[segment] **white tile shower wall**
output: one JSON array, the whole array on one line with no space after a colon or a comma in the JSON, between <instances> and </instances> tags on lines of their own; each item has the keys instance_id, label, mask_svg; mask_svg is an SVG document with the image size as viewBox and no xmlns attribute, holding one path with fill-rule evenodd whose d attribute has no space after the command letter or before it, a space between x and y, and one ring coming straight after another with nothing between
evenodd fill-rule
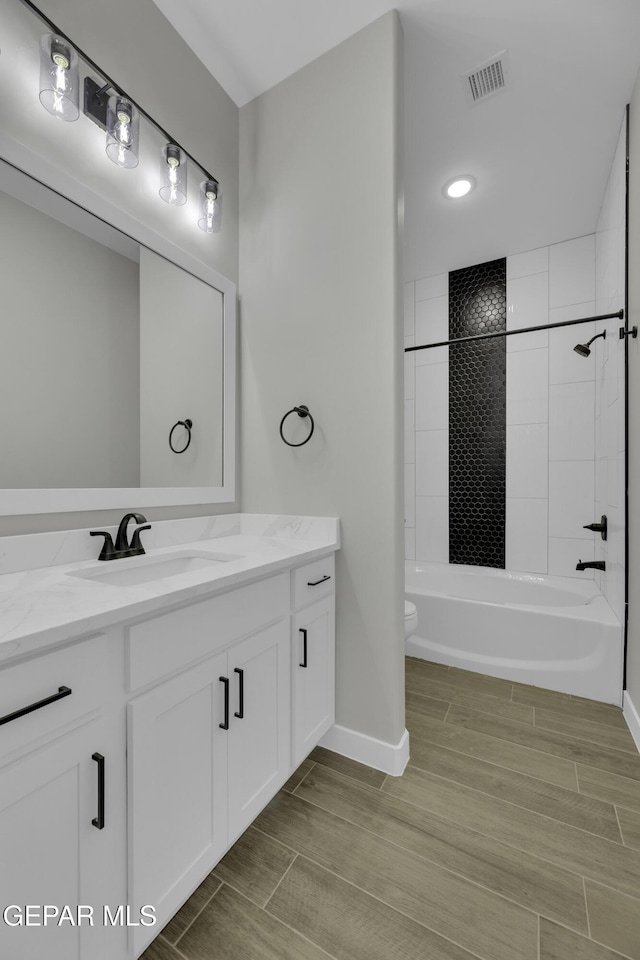
<instances>
[{"instance_id":1,"label":"white tile shower wall","mask_svg":"<svg viewBox=\"0 0 640 960\"><path fill-rule=\"evenodd\" d=\"M407 504L405 510L405 528L406 558L447 562L449 554L448 523L448 347L410 354L413 369L408 372L414 383L414 400L405 402L405 425L407 432L413 429L414 443L405 443L405 470L413 475L414 505ZM405 284L405 335L411 327L412 317L416 344L440 342L448 339L448 275L442 274ZM411 481L406 487L409 496L412 488Z\"/></svg>"},{"instance_id":2,"label":"white tile shower wall","mask_svg":"<svg viewBox=\"0 0 640 960\"><path fill-rule=\"evenodd\" d=\"M576 561L594 559L594 535L582 527L594 519L595 467L594 408L598 402L597 385L598 355L582 360L572 347L594 335L593 324L507 337L506 563L507 569L593 578L593 571L576 574ZM448 561L448 352L446 347L408 355L405 463L412 480L406 485L409 499L415 489L415 504L407 503L407 559ZM507 257L507 330L512 330L593 315L595 308L595 237L591 235ZM444 273L405 284L405 333L413 345L448 340L448 276ZM618 429L613 451L608 422L601 435L609 438L607 469L602 468L602 486L609 486L618 471L609 466L613 452L618 453ZM601 389L601 403L609 410L610 398L620 392L608 384Z\"/></svg>"},{"instance_id":3,"label":"white tile shower wall","mask_svg":"<svg viewBox=\"0 0 640 960\"><path fill-rule=\"evenodd\" d=\"M625 551L625 425L624 394L624 342L618 339L618 330L623 321L613 319L598 324L598 332L606 327L607 339L596 341L595 360L595 516L598 520L604 513L608 518L608 538L605 543L596 534L595 557L606 562L606 572L596 574L596 579L621 623L624 619ZM626 116L621 129L597 225L595 239L595 308L597 314L615 312L625 305L626 280L625 268L626 146Z\"/></svg>"},{"instance_id":4,"label":"white tile shower wall","mask_svg":"<svg viewBox=\"0 0 640 960\"><path fill-rule=\"evenodd\" d=\"M591 522L594 492L594 371L589 360L583 369L572 347L585 336L582 326L521 335L507 340L507 509L506 564L508 569L573 576L578 559L589 559L593 554L593 534L583 530L583 524ZM593 315L595 275L594 236L582 237L507 258L507 329L515 329ZM593 578L593 572L586 571L584 577Z\"/></svg>"},{"instance_id":5,"label":"white tile shower wall","mask_svg":"<svg viewBox=\"0 0 640 960\"><path fill-rule=\"evenodd\" d=\"M546 574L548 567L547 529L548 525L549 335L546 331L507 337L506 372L507 426L506 476L506 519L505 564L507 569ZM546 247L507 258L507 331L547 324L549 309L549 251Z\"/></svg>"}]
</instances>

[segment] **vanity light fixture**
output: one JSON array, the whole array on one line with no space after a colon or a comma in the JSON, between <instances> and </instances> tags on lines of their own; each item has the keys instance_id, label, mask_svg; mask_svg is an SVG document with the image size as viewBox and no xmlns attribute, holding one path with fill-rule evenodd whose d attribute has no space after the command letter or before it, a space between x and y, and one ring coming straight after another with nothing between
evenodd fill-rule
<instances>
[{"instance_id":1,"label":"vanity light fixture","mask_svg":"<svg viewBox=\"0 0 640 960\"><path fill-rule=\"evenodd\" d=\"M138 154L139 146L139 115L132 102L118 94L110 97L107 107L106 152L110 159L115 163L124 168L135 168L139 162Z\"/></svg>"},{"instance_id":2,"label":"vanity light fixture","mask_svg":"<svg viewBox=\"0 0 640 960\"><path fill-rule=\"evenodd\" d=\"M458 199L467 195L476 187L477 183L476 179L470 175L464 175L453 178L446 183L443 188L443 192L446 197L453 199Z\"/></svg>"},{"instance_id":3,"label":"vanity light fixture","mask_svg":"<svg viewBox=\"0 0 640 960\"><path fill-rule=\"evenodd\" d=\"M161 148L161 175L162 185L159 191L160 197L167 203L173 205L183 205L187 199L187 166L186 157L178 145L172 143L168 143Z\"/></svg>"},{"instance_id":4,"label":"vanity light fixture","mask_svg":"<svg viewBox=\"0 0 640 960\"><path fill-rule=\"evenodd\" d=\"M77 53L66 40L54 34L46 34L40 40L40 82L39 99L43 106L52 116L68 122L77 120L79 116L79 70Z\"/></svg>"},{"instance_id":5,"label":"vanity light fixture","mask_svg":"<svg viewBox=\"0 0 640 960\"><path fill-rule=\"evenodd\" d=\"M198 221L198 225L200 229L207 233L214 233L220 231L221 211L221 198L218 182L214 179L209 179L204 181L200 184L202 211L202 216Z\"/></svg>"},{"instance_id":6,"label":"vanity light fixture","mask_svg":"<svg viewBox=\"0 0 640 960\"><path fill-rule=\"evenodd\" d=\"M41 37L39 98L46 110L54 116L67 121L77 120L80 112L80 64L84 75L82 108L85 115L106 132L106 154L113 162L124 168L136 168L139 163L140 117L165 141L161 151L161 182L158 195L170 205L184 205L187 200L187 168L189 164L198 168L199 174L205 178L200 185L200 194L198 227L207 234L220 232L222 217L222 194L218 181L156 121L132 99L80 48L72 43L69 37L30 0L18 0L29 9L50 32Z\"/></svg>"}]
</instances>

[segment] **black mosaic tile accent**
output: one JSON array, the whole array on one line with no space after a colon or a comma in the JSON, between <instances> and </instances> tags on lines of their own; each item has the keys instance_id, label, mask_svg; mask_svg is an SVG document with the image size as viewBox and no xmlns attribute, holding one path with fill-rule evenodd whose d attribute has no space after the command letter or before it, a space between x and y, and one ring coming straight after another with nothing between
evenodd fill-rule
<instances>
[{"instance_id":1,"label":"black mosaic tile accent","mask_svg":"<svg viewBox=\"0 0 640 960\"><path fill-rule=\"evenodd\" d=\"M506 430L506 340L501 338L449 346L449 540L450 562L501 568L505 566ZM449 273L449 339L453 340L484 333L506 331L506 259L502 258Z\"/></svg>"}]
</instances>

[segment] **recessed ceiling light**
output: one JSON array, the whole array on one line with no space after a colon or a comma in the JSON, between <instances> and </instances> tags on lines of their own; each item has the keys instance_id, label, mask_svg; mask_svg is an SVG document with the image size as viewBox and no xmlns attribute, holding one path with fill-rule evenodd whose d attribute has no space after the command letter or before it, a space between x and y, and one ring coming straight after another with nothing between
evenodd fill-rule
<instances>
[{"instance_id":1,"label":"recessed ceiling light","mask_svg":"<svg viewBox=\"0 0 640 960\"><path fill-rule=\"evenodd\" d=\"M443 188L443 193L448 197L454 199L460 198L465 196L473 190L477 184L476 179L470 175L458 176L448 181Z\"/></svg>"}]
</instances>

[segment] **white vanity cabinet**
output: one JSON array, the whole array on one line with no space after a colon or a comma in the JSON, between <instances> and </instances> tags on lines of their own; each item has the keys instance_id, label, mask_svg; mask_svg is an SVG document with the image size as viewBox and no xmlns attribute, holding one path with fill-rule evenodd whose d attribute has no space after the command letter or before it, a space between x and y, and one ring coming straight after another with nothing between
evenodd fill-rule
<instances>
[{"instance_id":1,"label":"white vanity cabinet","mask_svg":"<svg viewBox=\"0 0 640 960\"><path fill-rule=\"evenodd\" d=\"M158 656L148 668L152 671L178 648L184 660L201 651L203 638L208 637L209 649L227 648L132 699L128 705L130 897L137 914L143 905L154 905L160 925L168 920L287 779L290 773L290 643L288 574L283 574L133 626L129 632L130 657L136 662L139 642L145 651L155 635ZM157 931L142 927L132 929L134 955L138 955Z\"/></svg>"},{"instance_id":2,"label":"white vanity cabinet","mask_svg":"<svg viewBox=\"0 0 640 960\"><path fill-rule=\"evenodd\" d=\"M316 745L322 736L334 724L335 708L335 602L334 557L330 556L292 570L293 606L301 608L292 616L292 766L297 767Z\"/></svg>"},{"instance_id":3,"label":"white vanity cabinet","mask_svg":"<svg viewBox=\"0 0 640 960\"><path fill-rule=\"evenodd\" d=\"M0 922L0 956L16 960L88 958L110 960L127 946L125 927L108 928L103 925L104 905L126 904L124 804L118 801L124 790L124 724L104 715L105 700L115 693L110 687L106 637L98 637L72 645L63 650L0 670L0 702L3 722L0 726L0 901L3 909L16 905L6 913L8 922ZM20 715L28 706L36 709Z\"/></svg>"},{"instance_id":4,"label":"white vanity cabinet","mask_svg":"<svg viewBox=\"0 0 640 960\"><path fill-rule=\"evenodd\" d=\"M171 917L227 848L227 760L228 738L219 725L223 709L220 679L227 668L227 654L220 654L158 686L133 700L128 706L129 776L129 899L137 912L143 905L153 905L160 924ZM138 955L155 932L132 927L134 955Z\"/></svg>"},{"instance_id":5,"label":"white vanity cabinet","mask_svg":"<svg viewBox=\"0 0 640 960\"><path fill-rule=\"evenodd\" d=\"M291 699L289 617L236 645L229 651L227 672L231 685L228 749L228 844L234 842L284 783L290 774L290 707Z\"/></svg>"},{"instance_id":6,"label":"white vanity cabinet","mask_svg":"<svg viewBox=\"0 0 640 960\"><path fill-rule=\"evenodd\" d=\"M22 923L14 927L0 921L0 957L24 960L135 960L291 775L334 721L334 560L329 554L311 562L298 562L270 574L171 604L170 592L163 606L136 618L124 616L99 634L69 641L0 667L0 734L0 904L17 908L8 917ZM73 922L43 926L42 906L73 908ZM78 923L77 906L92 908L94 924ZM147 925L144 907L152 907L158 923ZM26 930L25 905L34 905L30 924ZM105 925L105 906L117 920Z\"/></svg>"}]
</instances>

